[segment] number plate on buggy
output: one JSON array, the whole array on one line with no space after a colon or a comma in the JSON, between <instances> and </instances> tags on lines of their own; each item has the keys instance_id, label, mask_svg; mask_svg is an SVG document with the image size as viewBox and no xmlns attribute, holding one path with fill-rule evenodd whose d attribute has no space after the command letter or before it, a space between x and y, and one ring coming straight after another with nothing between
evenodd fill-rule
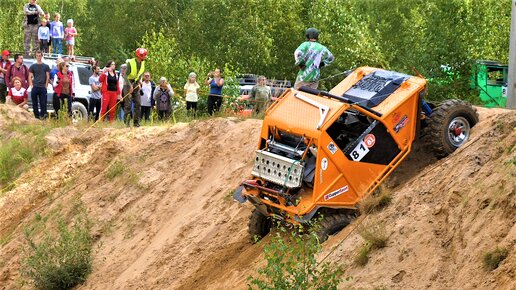
<instances>
[{"instance_id":1,"label":"number plate on buggy","mask_svg":"<svg viewBox=\"0 0 516 290\"><path fill-rule=\"evenodd\" d=\"M350 156L353 161L359 161L369 152L369 148L367 147L365 142L363 140L350 152Z\"/></svg>"}]
</instances>

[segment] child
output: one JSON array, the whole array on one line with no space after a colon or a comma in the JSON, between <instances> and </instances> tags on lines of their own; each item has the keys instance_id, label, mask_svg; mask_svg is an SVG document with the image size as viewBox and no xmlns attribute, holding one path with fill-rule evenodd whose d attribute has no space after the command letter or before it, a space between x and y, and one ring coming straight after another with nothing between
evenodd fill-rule
<instances>
[{"instance_id":1,"label":"child","mask_svg":"<svg viewBox=\"0 0 516 290\"><path fill-rule=\"evenodd\" d=\"M18 77L14 77L13 80L13 84L14 86L8 91L7 102L8 103L12 102L20 107L25 109L28 110L28 94L26 89L22 87L22 83L20 78Z\"/></svg>"},{"instance_id":2,"label":"child","mask_svg":"<svg viewBox=\"0 0 516 290\"><path fill-rule=\"evenodd\" d=\"M68 48L68 55L73 56L74 54L75 36L77 36L77 31L73 25L74 24L73 19L68 19L67 22L67 28L64 30L66 43Z\"/></svg>"},{"instance_id":3,"label":"child","mask_svg":"<svg viewBox=\"0 0 516 290\"><path fill-rule=\"evenodd\" d=\"M196 75L193 71L189 75L187 83L184 86L184 91L186 102L186 108L188 113L192 108L193 115L195 118L197 108L198 96L199 91L200 87L198 83L196 81Z\"/></svg>"},{"instance_id":4,"label":"child","mask_svg":"<svg viewBox=\"0 0 516 290\"><path fill-rule=\"evenodd\" d=\"M55 13L54 20L54 21L50 23L51 36L53 41L52 48L53 46L53 53L56 54L62 54L62 43L64 35L64 29L63 24L60 20L60 16L61 17L59 13Z\"/></svg>"},{"instance_id":5,"label":"child","mask_svg":"<svg viewBox=\"0 0 516 290\"><path fill-rule=\"evenodd\" d=\"M48 53L49 51L50 31L47 25L47 21L44 17L41 21L41 25L38 30L38 39L40 43L40 50L44 53Z\"/></svg>"},{"instance_id":6,"label":"child","mask_svg":"<svg viewBox=\"0 0 516 290\"><path fill-rule=\"evenodd\" d=\"M168 83L166 77L160 77L160 86L155 88L153 96L156 105L156 109L158 112L158 116L160 120L169 120L172 115L172 109L171 98L175 95L172 89Z\"/></svg>"}]
</instances>

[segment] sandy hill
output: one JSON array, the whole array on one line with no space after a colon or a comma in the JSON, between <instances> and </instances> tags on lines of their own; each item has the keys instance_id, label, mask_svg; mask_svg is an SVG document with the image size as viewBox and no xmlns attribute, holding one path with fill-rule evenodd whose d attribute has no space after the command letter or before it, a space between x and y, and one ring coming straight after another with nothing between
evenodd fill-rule
<instances>
[{"instance_id":1,"label":"sandy hill","mask_svg":"<svg viewBox=\"0 0 516 290\"><path fill-rule=\"evenodd\" d=\"M36 214L47 215L59 210L65 214L78 202L83 204L94 223L95 248L93 272L79 289L246 289L246 277L252 274L263 264L262 245L252 245L247 234L247 223L251 210L251 205L242 206L232 201L231 192L250 172L261 122L257 120L212 119L173 127L143 127L136 129L94 129L81 136L82 131L72 127L55 129L46 137L51 153L21 176L15 188L0 196L0 280L0 289L20 288L21 282L19 271L24 226L30 224ZM345 265L345 277L352 277L351 281L340 284L342 289L372 289L376 287L390 289L516 289L516 243L515 140L516 115L512 111L480 109L481 122L474 128L471 142L446 159L435 160L418 148L388 183L394 193L393 203L380 213L362 218L383 220L389 235L388 247L372 252L370 262L362 268L351 263L356 250L363 242L352 225L328 240L320 257ZM494 271L486 271L482 265L482 255L498 246L509 248L509 257ZM0 108L0 131L6 129L1 126L11 121L32 122L24 113ZM118 176L108 178L109 169L116 165L123 168Z\"/></svg>"}]
</instances>

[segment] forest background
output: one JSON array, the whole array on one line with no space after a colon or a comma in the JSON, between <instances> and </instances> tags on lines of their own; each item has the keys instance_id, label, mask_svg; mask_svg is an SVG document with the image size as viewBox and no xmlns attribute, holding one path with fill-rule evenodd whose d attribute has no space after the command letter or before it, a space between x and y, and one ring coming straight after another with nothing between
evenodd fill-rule
<instances>
[{"instance_id":1,"label":"forest background","mask_svg":"<svg viewBox=\"0 0 516 290\"><path fill-rule=\"evenodd\" d=\"M119 64L132 57L136 47L143 46L149 50L148 68L157 77L166 75L175 87L182 87L190 71L194 71L202 78L217 66L222 68L226 77L239 73L263 74L270 78L294 81L297 71L294 66L293 53L297 46L305 40L304 33L308 27L317 27L321 32L319 41L331 50L336 59L334 64L323 69L320 89L330 89L342 80L342 76L326 78L358 66L374 66L415 75L416 71L425 77L434 80L429 86L429 99L463 98L478 104L477 93L469 88L471 69L476 60L485 59L508 63L508 58L511 0L299 0L148 0L144 1L126 0L39 0L38 4L53 17L55 12L61 13L63 22L72 17L80 35L76 39L76 54L96 57L102 66L107 60L114 59ZM28 0L0 0L0 48L22 52L23 34L23 6ZM452 70L444 71L441 66L446 66Z\"/></svg>"}]
</instances>

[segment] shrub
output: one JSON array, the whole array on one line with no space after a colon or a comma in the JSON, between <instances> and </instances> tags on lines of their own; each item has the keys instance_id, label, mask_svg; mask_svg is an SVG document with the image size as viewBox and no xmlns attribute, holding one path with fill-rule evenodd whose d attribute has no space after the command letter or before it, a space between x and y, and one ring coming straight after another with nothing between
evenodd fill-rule
<instances>
[{"instance_id":1,"label":"shrub","mask_svg":"<svg viewBox=\"0 0 516 290\"><path fill-rule=\"evenodd\" d=\"M29 247L24 250L25 257L22 261L21 270L22 275L31 280L36 289L70 289L79 283L84 282L91 271L92 265L92 237L90 233L91 223L84 214L79 214L76 218L72 226L69 228L63 219L59 218L57 222L57 230L48 229L45 224L45 219L41 219L31 228L25 228L25 237ZM43 236L38 244L34 238L36 228L42 229Z\"/></svg>"},{"instance_id":2,"label":"shrub","mask_svg":"<svg viewBox=\"0 0 516 290\"><path fill-rule=\"evenodd\" d=\"M342 268L334 264L325 263L319 266L315 256L321 248L316 234L312 232L303 235L300 231L292 230L289 235L284 228L280 227L278 232L272 238L271 242L264 246L264 253L267 264L265 267L257 270L261 277L255 278L251 276L248 277L249 285L249 289L257 288L258 289L336 289L341 280L340 276L343 272Z\"/></svg>"},{"instance_id":3,"label":"shrub","mask_svg":"<svg viewBox=\"0 0 516 290\"><path fill-rule=\"evenodd\" d=\"M497 269L500 264L508 255L508 250L505 248L501 248L497 247L497 248L484 254L483 261L485 269L492 270Z\"/></svg>"}]
</instances>

